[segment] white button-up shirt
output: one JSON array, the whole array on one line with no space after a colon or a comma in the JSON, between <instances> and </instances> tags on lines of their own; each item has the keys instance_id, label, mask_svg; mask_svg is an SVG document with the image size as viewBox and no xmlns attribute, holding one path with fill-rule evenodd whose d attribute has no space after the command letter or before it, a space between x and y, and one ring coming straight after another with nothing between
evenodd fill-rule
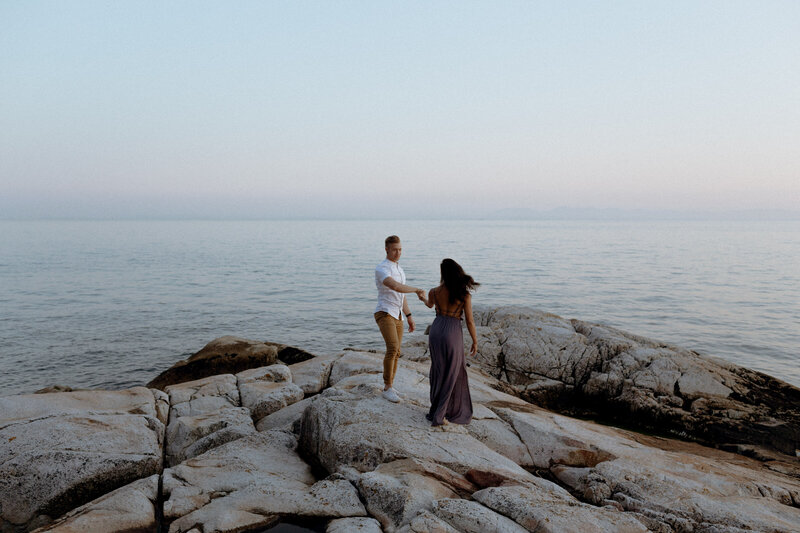
<instances>
[{"instance_id":1,"label":"white button-up shirt","mask_svg":"<svg viewBox=\"0 0 800 533\"><path fill-rule=\"evenodd\" d=\"M403 320L402 308L405 295L389 288L382 283L387 277L391 277L396 281L405 285L406 278L403 270L397 262L386 259L376 266L375 273L375 280L378 291L378 303L375 312L383 311L396 318Z\"/></svg>"}]
</instances>

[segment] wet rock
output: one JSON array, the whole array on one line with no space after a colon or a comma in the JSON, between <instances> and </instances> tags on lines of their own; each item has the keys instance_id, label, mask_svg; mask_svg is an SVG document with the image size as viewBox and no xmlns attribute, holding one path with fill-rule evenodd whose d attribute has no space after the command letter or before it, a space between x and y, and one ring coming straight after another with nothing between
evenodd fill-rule
<instances>
[{"instance_id":1,"label":"wet rock","mask_svg":"<svg viewBox=\"0 0 800 533\"><path fill-rule=\"evenodd\" d=\"M74 389L69 386L56 384L34 391L34 394L42 394L58 392L71 392L82 389Z\"/></svg>"},{"instance_id":2,"label":"wet rock","mask_svg":"<svg viewBox=\"0 0 800 533\"><path fill-rule=\"evenodd\" d=\"M138 387L123 391L87 391L15 396L0 398L0 529L43 526L64 513L122 486L160 471L162 464L162 446L165 429L157 414L155 397L149 389Z\"/></svg>"},{"instance_id":3,"label":"wet rock","mask_svg":"<svg viewBox=\"0 0 800 533\"><path fill-rule=\"evenodd\" d=\"M148 387L164 390L167 386L221 374L234 374L252 368L267 366L278 362L281 345L231 336L224 336L211 341L202 349L187 359L178 362L148 383Z\"/></svg>"},{"instance_id":4,"label":"wet rock","mask_svg":"<svg viewBox=\"0 0 800 533\"><path fill-rule=\"evenodd\" d=\"M117 489L86 504L65 515L49 526L36 530L35 533L82 533L89 532L93 533L140 532L149 532L157 530L156 506L158 491L159 475L153 475Z\"/></svg>"},{"instance_id":5,"label":"wet rock","mask_svg":"<svg viewBox=\"0 0 800 533\"><path fill-rule=\"evenodd\" d=\"M316 355L310 353L300 348L284 344L267 341L263 343L275 347L277 351L279 361L286 365L293 365L316 357Z\"/></svg>"}]
</instances>

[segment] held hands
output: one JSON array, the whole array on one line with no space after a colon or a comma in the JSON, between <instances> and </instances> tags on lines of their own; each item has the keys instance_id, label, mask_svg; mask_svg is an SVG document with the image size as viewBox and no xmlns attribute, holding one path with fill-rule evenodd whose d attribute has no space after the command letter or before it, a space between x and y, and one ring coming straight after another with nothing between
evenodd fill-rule
<instances>
[{"instance_id":1,"label":"held hands","mask_svg":"<svg viewBox=\"0 0 800 533\"><path fill-rule=\"evenodd\" d=\"M416 289L415 292L420 300L423 302L426 302L426 298L425 291L422 289Z\"/></svg>"}]
</instances>

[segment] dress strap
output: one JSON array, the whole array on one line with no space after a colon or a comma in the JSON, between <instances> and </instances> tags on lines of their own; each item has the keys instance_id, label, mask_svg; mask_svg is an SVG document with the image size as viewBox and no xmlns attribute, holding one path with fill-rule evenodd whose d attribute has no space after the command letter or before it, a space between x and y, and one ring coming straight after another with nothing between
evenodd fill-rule
<instances>
[{"instance_id":1,"label":"dress strap","mask_svg":"<svg viewBox=\"0 0 800 533\"><path fill-rule=\"evenodd\" d=\"M461 319L465 304L462 300L454 311L448 312L443 311L437 304L436 307L436 315L444 316Z\"/></svg>"}]
</instances>

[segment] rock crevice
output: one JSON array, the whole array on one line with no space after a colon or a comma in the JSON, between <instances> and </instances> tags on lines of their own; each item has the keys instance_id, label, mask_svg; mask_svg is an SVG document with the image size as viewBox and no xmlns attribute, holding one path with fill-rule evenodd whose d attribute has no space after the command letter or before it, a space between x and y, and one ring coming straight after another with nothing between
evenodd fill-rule
<instances>
[{"instance_id":1,"label":"rock crevice","mask_svg":"<svg viewBox=\"0 0 800 533\"><path fill-rule=\"evenodd\" d=\"M340 354L307 359L301 349L290 353L299 360L289 365L277 361L164 386L164 391L139 387L125 391L73 391L0 399L0 533L34 530L58 532L162 531L171 533L234 532L270 527L281 521L321 520L329 533L348 531L420 533L445 532L715 532L800 530L800 468L796 459L743 441L730 446L762 461L673 439L638 434L558 414L524 401L536 398L589 399L599 413L611 407L630 428L633 413L647 423L674 418L693 439L708 419L762 424L763 435L776 434L790 443L796 392L789 387L781 405L762 405L776 383L690 352L604 327L519 308L476 311L481 337L479 363L468 370L475 413L471 425L432 428L424 417L429 401L425 349L418 341L401 362L395 384L404 401L395 405L381 398L382 353L349 349ZM279 346L252 340L253 350L260 346Z\"/></svg>"}]
</instances>

